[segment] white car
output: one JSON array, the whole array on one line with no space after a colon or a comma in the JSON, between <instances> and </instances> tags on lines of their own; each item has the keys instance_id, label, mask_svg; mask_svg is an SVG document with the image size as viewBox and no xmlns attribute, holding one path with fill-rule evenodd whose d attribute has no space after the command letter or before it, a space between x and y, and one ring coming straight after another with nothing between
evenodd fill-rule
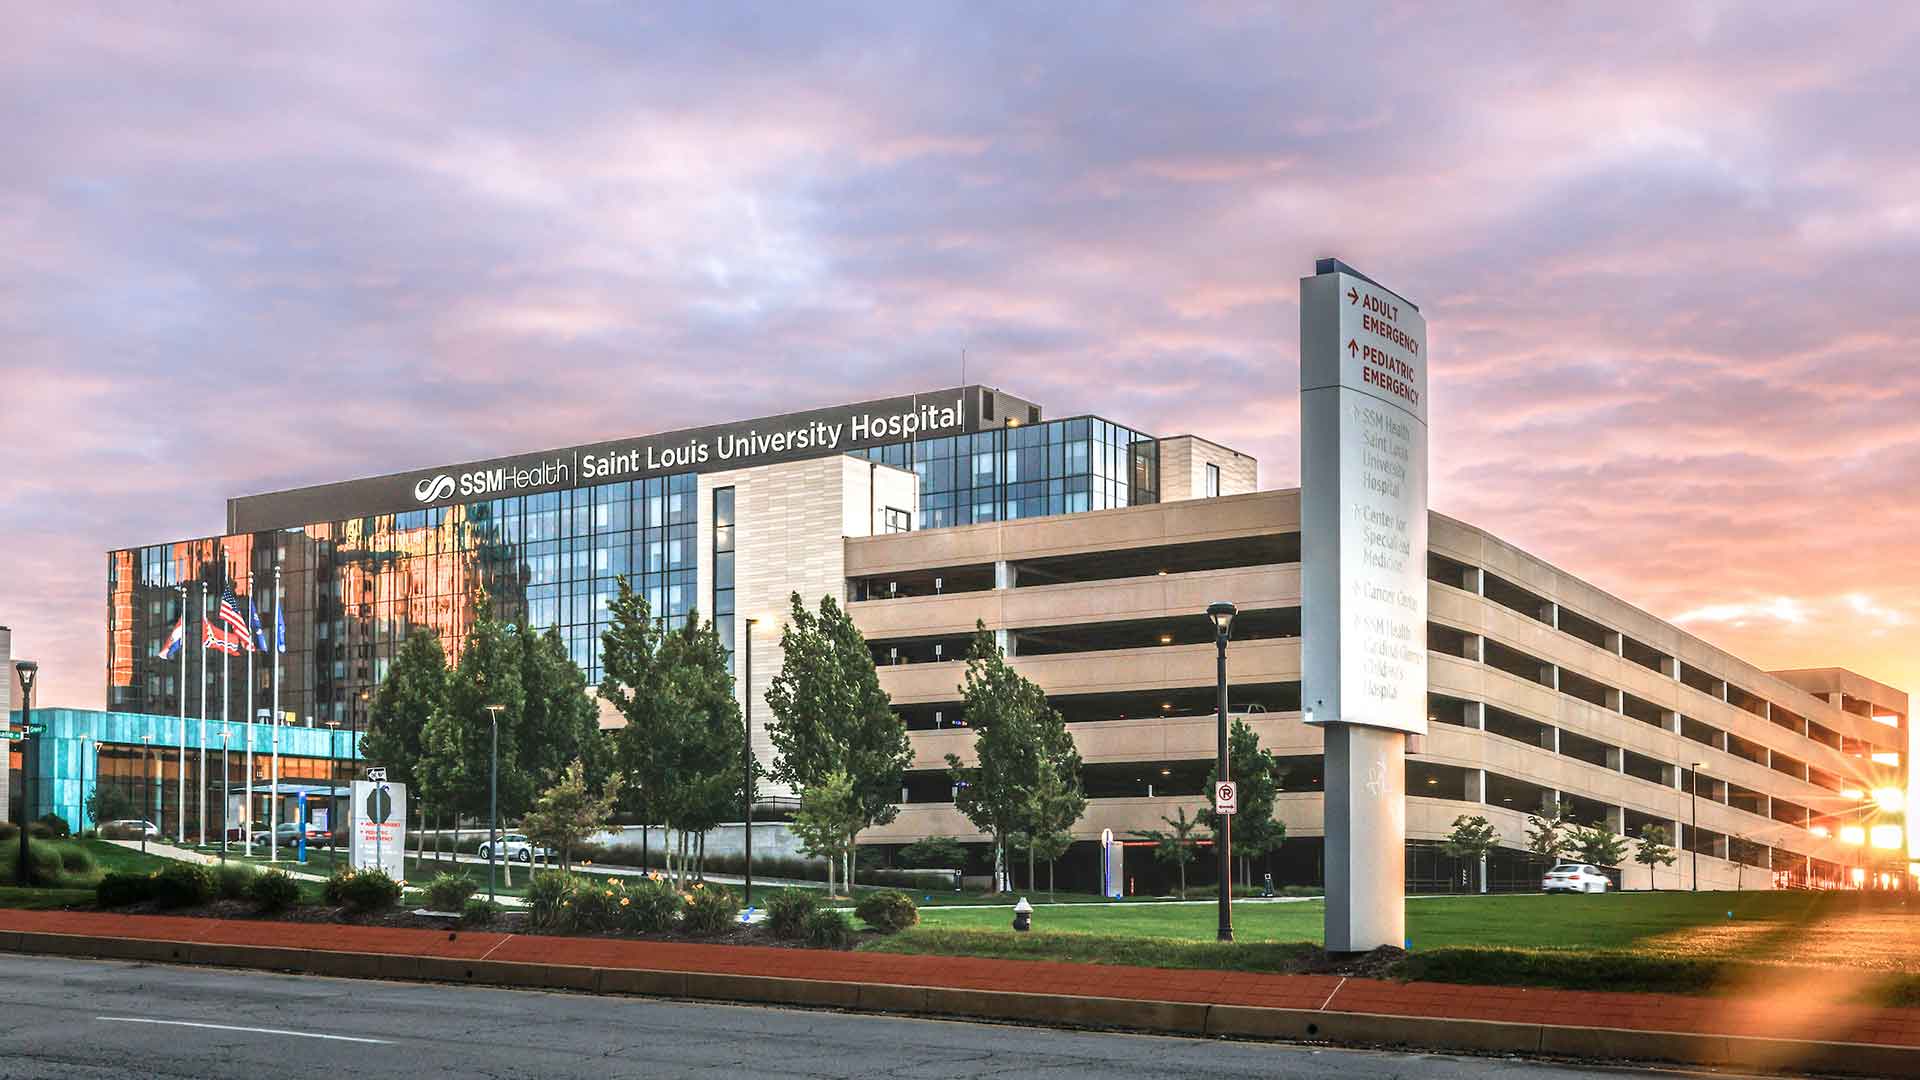
<instances>
[{"instance_id":1,"label":"white car","mask_svg":"<svg viewBox=\"0 0 1920 1080\"><path fill-rule=\"evenodd\" d=\"M535 845L523 834L504 834L499 839L500 855L501 859L530 864L536 858L551 859L554 853L551 849ZM483 841L477 851L478 857L484 860L491 859L491 844Z\"/></svg>"},{"instance_id":2,"label":"white car","mask_svg":"<svg viewBox=\"0 0 1920 1080\"><path fill-rule=\"evenodd\" d=\"M138 819L123 819L108 822L100 828L103 833L111 831L138 838L143 832L148 839L158 839L162 836L154 822Z\"/></svg>"},{"instance_id":3,"label":"white car","mask_svg":"<svg viewBox=\"0 0 1920 1080\"><path fill-rule=\"evenodd\" d=\"M1554 865L1542 880L1542 891L1548 893L1560 892L1603 893L1607 891L1611 881L1604 874L1592 865L1582 864L1562 863Z\"/></svg>"}]
</instances>

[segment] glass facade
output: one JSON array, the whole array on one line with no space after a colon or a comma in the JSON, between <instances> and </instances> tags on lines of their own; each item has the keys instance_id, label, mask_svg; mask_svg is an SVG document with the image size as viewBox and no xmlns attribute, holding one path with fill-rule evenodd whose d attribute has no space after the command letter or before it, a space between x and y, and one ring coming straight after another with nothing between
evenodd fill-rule
<instances>
[{"instance_id":1,"label":"glass facade","mask_svg":"<svg viewBox=\"0 0 1920 1080\"><path fill-rule=\"evenodd\" d=\"M470 623L473 600L484 590L499 618L538 630L558 626L575 663L596 683L599 677L598 641L618 575L627 575L669 625L678 625L696 605L697 478L687 473L422 510L313 524L298 528L115 551L108 555L108 705L115 710L176 715L185 691L188 716L198 717L204 692L207 716L241 720L272 702L272 654L256 654L250 695L246 655L200 654L202 585L214 607L228 573L243 612L252 599L271 634L276 553L282 576L287 653L282 657L280 707L299 721L364 727L367 701L406 636L418 626L436 631L451 657L457 658ZM182 583L188 622L185 684L179 659L159 655L182 607Z\"/></svg>"},{"instance_id":2,"label":"glass facade","mask_svg":"<svg viewBox=\"0 0 1920 1080\"><path fill-rule=\"evenodd\" d=\"M337 723L348 733L365 727L369 701L406 636L416 628L431 629L456 661L470 626L473 600L484 592L501 620L540 631L556 626L591 685L600 679L599 639L618 576L627 575L671 627L697 607L712 612L723 642L733 643L735 523L733 488L714 488L710 507L700 508L696 474L686 473L116 551L108 553L108 708L156 714L201 716L242 722L272 703L273 654L255 654L251 683L246 655L201 654L202 629L229 579L244 614L252 602L270 636L276 621L273 570L280 567L286 641L280 669L280 708L298 723ZM1152 437L1095 417L1080 417L893 444L858 452L859 456L915 470L923 492L917 522L891 514L884 528L930 528L1122 507L1158 500L1158 449ZM183 607L186 613L186 664L160 652ZM713 515L711 551L698 552L697 525L701 512ZM696 597L700 559L712 559L712 596Z\"/></svg>"},{"instance_id":3,"label":"glass facade","mask_svg":"<svg viewBox=\"0 0 1920 1080\"><path fill-rule=\"evenodd\" d=\"M1158 502L1158 444L1152 437L1096 417L1078 417L861 450L860 456L917 472L920 480L919 528L926 529L1123 507Z\"/></svg>"}]
</instances>

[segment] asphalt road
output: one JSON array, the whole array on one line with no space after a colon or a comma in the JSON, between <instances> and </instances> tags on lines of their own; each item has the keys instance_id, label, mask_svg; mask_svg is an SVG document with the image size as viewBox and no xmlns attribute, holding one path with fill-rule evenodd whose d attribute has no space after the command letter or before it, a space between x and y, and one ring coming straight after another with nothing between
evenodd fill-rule
<instances>
[{"instance_id":1,"label":"asphalt road","mask_svg":"<svg viewBox=\"0 0 1920 1080\"><path fill-rule=\"evenodd\" d=\"M1619 1073L1501 1059L1317 1049L1292 1046L1081 1032L780 1009L322 978L0 954L0 1077L435 1077L865 1077L929 1078L1011 1076L1082 1078L1408 1077L1441 1080L1562 1080Z\"/></svg>"}]
</instances>

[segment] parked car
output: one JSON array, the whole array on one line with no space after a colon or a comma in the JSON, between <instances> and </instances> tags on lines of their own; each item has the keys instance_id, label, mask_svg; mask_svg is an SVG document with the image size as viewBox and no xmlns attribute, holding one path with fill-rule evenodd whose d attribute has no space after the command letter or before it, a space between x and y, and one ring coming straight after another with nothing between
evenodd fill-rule
<instances>
[{"instance_id":1,"label":"parked car","mask_svg":"<svg viewBox=\"0 0 1920 1080\"><path fill-rule=\"evenodd\" d=\"M530 864L536 858L547 860L553 858L554 853L550 848L534 845L525 834L508 833L499 837L500 858ZM491 859L491 845L487 842L481 842L476 854L482 859Z\"/></svg>"},{"instance_id":2,"label":"parked car","mask_svg":"<svg viewBox=\"0 0 1920 1080\"><path fill-rule=\"evenodd\" d=\"M299 822L280 822L274 828L277 846L287 847L296 845L300 838L303 827ZM324 827L309 823L304 828L307 843L311 846L324 843L329 835ZM251 843L256 846L268 846L268 829L258 829L253 835Z\"/></svg>"},{"instance_id":3,"label":"parked car","mask_svg":"<svg viewBox=\"0 0 1920 1080\"><path fill-rule=\"evenodd\" d=\"M143 832L147 839L156 840L161 839L161 832L153 822L139 819L122 819L108 822L100 827L101 834L107 838L126 839L139 839Z\"/></svg>"},{"instance_id":4,"label":"parked car","mask_svg":"<svg viewBox=\"0 0 1920 1080\"><path fill-rule=\"evenodd\" d=\"M1607 891L1610 882L1606 875L1592 865L1582 864L1562 863L1554 865L1542 880L1542 890L1547 893L1562 892L1603 893Z\"/></svg>"}]
</instances>

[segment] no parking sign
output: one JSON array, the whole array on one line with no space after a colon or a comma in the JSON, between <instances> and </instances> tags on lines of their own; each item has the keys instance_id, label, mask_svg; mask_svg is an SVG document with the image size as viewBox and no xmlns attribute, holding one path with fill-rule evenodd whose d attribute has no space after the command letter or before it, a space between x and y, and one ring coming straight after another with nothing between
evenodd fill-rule
<instances>
[{"instance_id":1,"label":"no parking sign","mask_svg":"<svg viewBox=\"0 0 1920 1080\"><path fill-rule=\"evenodd\" d=\"M1231 781L1225 781L1214 784L1214 792L1215 812L1220 815L1232 815L1236 812L1237 804L1237 791L1235 783Z\"/></svg>"}]
</instances>

